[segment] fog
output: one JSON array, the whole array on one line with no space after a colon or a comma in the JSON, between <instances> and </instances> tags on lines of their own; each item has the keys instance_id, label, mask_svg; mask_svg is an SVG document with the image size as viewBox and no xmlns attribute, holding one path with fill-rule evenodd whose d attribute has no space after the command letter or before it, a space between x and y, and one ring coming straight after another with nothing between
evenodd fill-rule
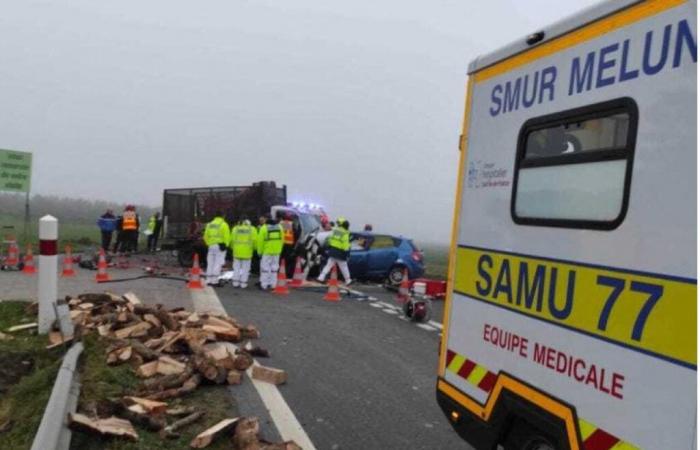
<instances>
[{"instance_id":1,"label":"fog","mask_svg":"<svg viewBox=\"0 0 700 450\"><path fill-rule=\"evenodd\" d=\"M249 184L264 179L287 185L290 199L323 204L331 216L345 215L355 229L372 222L376 231L408 235L424 242L448 243L457 173L458 141L463 113L467 65L471 60L596 2L592 1L520 0L461 1L357 0L343 2L315 0L140 1L98 2L91 0L49 1L5 0L0 21L0 148L34 152L33 193L160 205L163 188Z\"/></svg>"}]
</instances>

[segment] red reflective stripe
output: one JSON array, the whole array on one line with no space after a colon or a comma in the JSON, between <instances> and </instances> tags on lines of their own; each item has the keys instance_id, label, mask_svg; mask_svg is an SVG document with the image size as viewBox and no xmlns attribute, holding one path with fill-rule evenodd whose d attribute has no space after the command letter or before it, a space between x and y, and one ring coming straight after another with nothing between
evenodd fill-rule
<instances>
[{"instance_id":1,"label":"red reflective stripe","mask_svg":"<svg viewBox=\"0 0 700 450\"><path fill-rule=\"evenodd\" d=\"M619 439L600 429L596 429L585 441L584 446L586 450L610 450L613 446L619 442Z\"/></svg>"},{"instance_id":2,"label":"red reflective stripe","mask_svg":"<svg viewBox=\"0 0 700 450\"><path fill-rule=\"evenodd\" d=\"M460 369L459 368L458 375L461 377L466 379L471 373L476 366L476 365L473 361L469 360L465 360L465 361Z\"/></svg>"},{"instance_id":3,"label":"red reflective stripe","mask_svg":"<svg viewBox=\"0 0 700 450\"><path fill-rule=\"evenodd\" d=\"M57 255L57 240L40 240L39 249L40 255L48 256L52 256Z\"/></svg>"},{"instance_id":4,"label":"red reflective stripe","mask_svg":"<svg viewBox=\"0 0 700 450\"><path fill-rule=\"evenodd\" d=\"M488 393L489 392L491 391L496 381L497 377L494 373L490 372L488 372L478 385L478 387Z\"/></svg>"},{"instance_id":5,"label":"red reflective stripe","mask_svg":"<svg viewBox=\"0 0 700 450\"><path fill-rule=\"evenodd\" d=\"M456 353L448 349L447 351L446 362L446 366L449 366L452 361L456 355Z\"/></svg>"}]
</instances>

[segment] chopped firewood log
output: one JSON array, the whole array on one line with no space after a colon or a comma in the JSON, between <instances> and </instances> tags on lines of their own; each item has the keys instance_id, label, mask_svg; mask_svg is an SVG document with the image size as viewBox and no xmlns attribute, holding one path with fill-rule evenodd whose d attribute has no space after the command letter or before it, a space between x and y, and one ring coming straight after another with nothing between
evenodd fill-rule
<instances>
[{"instance_id":1,"label":"chopped firewood log","mask_svg":"<svg viewBox=\"0 0 700 450\"><path fill-rule=\"evenodd\" d=\"M50 345L59 345L65 342L72 340L72 336L65 336L64 338L60 332L56 331L51 331L48 333L48 337Z\"/></svg>"},{"instance_id":2,"label":"chopped firewood log","mask_svg":"<svg viewBox=\"0 0 700 450\"><path fill-rule=\"evenodd\" d=\"M87 312L79 310L71 310L69 314L70 314L70 318L74 325L81 324L85 321L88 316Z\"/></svg>"},{"instance_id":3,"label":"chopped firewood log","mask_svg":"<svg viewBox=\"0 0 700 450\"><path fill-rule=\"evenodd\" d=\"M245 418L239 421L236 427L233 440L235 449L250 449L257 448L258 443L259 423L258 419L254 417L250 418Z\"/></svg>"},{"instance_id":4,"label":"chopped firewood log","mask_svg":"<svg viewBox=\"0 0 700 450\"><path fill-rule=\"evenodd\" d=\"M155 349L159 347L168 340L164 336L158 338L154 338L147 340L144 344L147 348L151 349Z\"/></svg>"},{"instance_id":5,"label":"chopped firewood log","mask_svg":"<svg viewBox=\"0 0 700 450\"><path fill-rule=\"evenodd\" d=\"M177 320L186 320L191 314L192 313L182 310L179 311L171 310L170 314Z\"/></svg>"},{"instance_id":6,"label":"chopped firewood log","mask_svg":"<svg viewBox=\"0 0 700 450\"><path fill-rule=\"evenodd\" d=\"M166 415L178 417L179 416L184 416L189 415L195 412L196 412L196 408L191 406L178 406L180 407L170 408L165 411Z\"/></svg>"},{"instance_id":7,"label":"chopped firewood log","mask_svg":"<svg viewBox=\"0 0 700 450\"><path fill-rule=\"evenodd\" d=\"M177 374L166 375L146 380L142 383L142 390L145 392L159 392L168 389L181 387L192 375L192 369L188 366L183 373Z\"/></svg>"},{"instance_id":8,"label":"chopped firewood log","mask_svg":"<svg viewBox=\"0 0 700 450\"><path fill-rule=\"evenodd\" d=\"M247 325L245 326L240 328L241 337L245 339L259 339L261 335L260 334L259 330L253 325Z\"/></svg>"},{"instance_id":9,"label":"chopped firewood log","mask_svg":"<svg viewBox=\"0 0 700 450\"><path fill-rule=\"evenodd\" d=\"M186 365L167 356L162 356L158 358L157 373L164 375L174 374L178 374L184 372L186 368Z\"/></svg>"},{"instance_id":10,"label":"chopped firewood log","mask_svg":"<svg viewBox=\"0 0 700 450\"><path fill-rule=\"evenodd\" d=\"M110 351L107 356L107 364L110 365L119 364L129 360L132 355L132 350L131 346L124 346L126 347L121 347Z\"/></svg>"},{"instance_id":11,"label":"chopped firewood log","mask_svg":"<svg viewBox=\"0 0 700 450\"><path fill-rule=\"evenodd\" d=\"M86 293L78 296L79 299L83 302L90 302L95 304L114 303L115 301L111 295L103 293Z\"/></svg>"},{"instance_id":12,"label":"chopped firewood log","mask_svg":"<svg viewBox=\"0 0 700 450\"><path fill-rule=\"evenodd\" d=\"M270 355L268 350L258 346L255 346L249 341L243 346L242 351L244 351L252 356L263 357L269 357Z\"/></svg>"},{"instance_id":13,"label":"chopped firewood log","mask_svg":"<svg viewBox=\"0 0 700 450\"><path fill-rule=\"evenodd\" d=\"M161 437L173 439L179 437L177 431L199 420L206 414L205 411L197 411L179 420L164 428L161 433Z\"/></svg>"},{"instance_id":14,"label":"chopped firewood log","mask_svg":"<svg viewBox=\"0 0 700 450\"><path fill-rule=\"evenodd\" d=\"M138 337L145 336L147 332L152 326L149 322L140 322L130 326L115 331L115 336L120 339L131 337Z\"/></svg>"},{"instance_id":15,"label":"chopped firewood log","mask_svg":"<svg viewBox=\"0 0 700 450\"><path fill-rule=\"evenodd\" d=\"M128 410L138 414L148 414L147 410L142 406L138 404L133 404L127 407Z\"/></svg>"},{"instance_id":16,"label":"chopped firewood log","mask_svg":"<svg viewBox=\"0 0 700 450\"><path fill-rule=\"evenodd\" d=\"M242 372L235 370L231 370L228 372L227 379L227 384L232 385L239 385L241 384L243 379Z\"/></svg>"},{"instance_id":17,"label":"chopped firewood log","mask_svg":"<svg viewBox=\"0 0 700 450\"><path fill-rule=\"evenodd\" d=\"M150 323L155 327L161 327L161 322L155 315L151 314L145 314L143 317L145 321L149 322Z\"/></svg>"},{"instance_id":18,"label":"chopped firewood log","mask_svg":"<svg viewBox=\"0 0 700 450\"><path fill-rule=\"evenodd\" d=\"M201 382L201 378L197 373L185 381L181 387L169 389L156 393L147 396L148 399L155 400L164 400L183 396L193 391L198 387Z\"/></svg>"},{"instance_id":19,"label":"chopped firewood log","mask_svg":"<svg viewBox=\"0 0 700 450\"><path fill-rule=\"evenodd\" d=\"M302 448L293 441L288 441L280 443L271 443L260 441L260 445L259 450L302 450Z\"/></svg>"},{"instance_id":20,"label":"chopped firewood log","mask_svg":"<svg viewBox=\"0 0 700 450\"><path fill-rule=\"evenodd\" d=\"M69 301L67 297L67 300L69 307L77 307L83 301L78 298L70 298Z\"/></svg>"},{"instance_id":21,"label":"chopped firewood log","mask_svg":"<svg viewBox=\"0 0 700 450\"><path fill-rule=\"evenodd\" d=\"M153 376L157 374L158 368L158 360L154 360L139 366L136 372L137 376L144 378L148 378Z\"/></svg>"},{"instance_id":22,"label":"chopped firewood log","mask_svg":"<svg viewBox=\"0 0 700 450\"><path fill-rule=\"evenodd\" d=\"M150 415L142 405L136 404L132 405L134 408L127 406L126 402L120 402L109 400L102 402L101 406L103 410L107 409L110 413L120 417L145 428L150 431L158 431L165 427L166 423L165 419L162 415Z\"/></svg>"},{"instance_id":23,"label":"chopped firewood log","mask_svg":"<svg viewBox=\"0 0 700 450\"><path fill-rule=\"evenodd\" d=\"M214 361L216 365L225 369L230 370L235 367L234 358L229 351L226 346L219 343L212 344L208 344L203 347L203 351L206 356Z\"/></svg>"},{"instance_id":24,"label":"chopped firewood log","mask_svg":"<svg viewBox=\"0 0 700 450\"><path fill-rule=\"evenodd\" d=\"M35 321L34 323L30 323L26 324L13 326L6 330L6 331L10 333L36 328L39 326L38 325Z\"/></svg>"},{"instance_id":25,"label":"chopped firewood log","mask_svg":"<svg viewBox=\"0 0 700 450\"><path fill-rule=\"evenodd\" d=\"M110 324L103 324L105 325L100 325L96 328L100 336L109 336L111 333L112 325Z\"/></svg>"},{"instance_id":26,"label":"chopped firewood log","mask_svg":"<svg viewBox=\"0 0 700 450\"><path fill-rule=\"evenodd\" d=\"M253 363L253 357L246 353L239 353L234 360L234 368L238 370L244 371L248 369Z\"/></svg>"},{"instance_id":27,"label":"chopped firewood log","mask_svg":"<svg viewBox=\"0 0 700 450\"><path fill-rule=\"evenodd\" d=\"M133 292L129 292L123 295L123 299L126 300L127 304L126 305L129 310L133 312L136 305L142 305L142 303L138 298Z\"/></svg>"},{"instance_id":28,"label":"chopped firewood log","mask_svg":"<svg viewBox=\"0 0 700 450\"><path fill-rule=\"evenodd\" d=\"M252 378L263 381L273 384L277 385L285 383L287 380L287 374L284 370L258 365L254 365L252 371Z\"/></svg>"},{"instance_id":29,"label":"chopped firewood log","mask_svg":"<svg viewBox=\"0 0 700 450\"><path fill-rule=\"evenodd\" d=\"M129 339L129 344L132 348L133 351L140 355L143 359L147 360L151 360L156 359L160 356L158 353L149 348L141 342L135 339Z\"/></svg>"},{"instance_id":30,"label":"chopped firewood log","mask_svg":"<svg viewBox=\"0 0 700 450\"><path fill-rule=\"evenodd\" d=\"M93 303L85 302L78 305L77 308L81 310L86 311L92 310L95 306L95 304Z\"/></svg>"},{"instance_id":31,"label":"chopped firewood log","mask_svg":"<svg viewBox=\"0 0 700 450\"><path fill-rule=\"evenodd\" d=\"M74 336L69 336L64 338L66 339L61 339L59 335L59 340L50 344L45 347L48 350L50 350L60 346L66 343L73 342L76 338L76 336L79 336L77 332ZM77 328L77 329L73 331L80 330L80 328Z\"/></svg>"},{"instance_id":32,"label":"chopped firewood log","mask_svg":"<svg viewBox=\"0 0 700 450\"><path fill-rule=\"evenodd\" d=\"M190 443L190 447L195 448L204 448L210 445L217 437L222 436L234 429L240 418L230 418L222 420L216 424L197 435Z\"/></svg>"},{"instance_id":33,"label":"chopped firewood log","mask_svg":"<svg viewBox=\"0 0 700 450\"><path fill-rule=\"evenodd\" d=\"M178 332L165 342L159 347L155 349L155 350L159 352L163 351L171 346L181 339L184 339L185 335L181 332Z\"/></svg>"},{"instance_id":34,"label":"chopped firewood log","mask_svg":"<svg viewBox=\"0 0 700 450\"><path fill-rule=\"evenodd\" d=\"M77 413L73 414L68 413L68 417L69 427L74 430L98 434L102 436L113 436L124 437L135 441L139 439L137 434L130 421L114 417L110 417L106 419L92 419L82 414Z\"/></svg>"},{"instance_id":35,"label":"chopped firewood log","mask_svg":"<svg viewBox=\"0 0 700 450\"><path fill-rule=\"evenodd\" d=\"M217 339L225 341L234 342L239 342L241 338L241 333L238 329L230 327L224 327L212 325L203 325L202 328L203 330L213 332Z\"/></svg>"},{"instance_id":36,"label":"chopped firewood log","mask_svg":"<svg viewBox=\"0 0 700 450\"><path fill-rule=\"evenodd\" d=\"M123 397L123 401L128 405L138 405L142 407L148 413L154 415L161 414L165 412L167 408L167 403L158 401L150 400L149 399L131 396Z\"/></svg>"},{"instance_id":37,"label":"chopped firewood log","mask_svg":"<svg viewBox=\"0 0 700 450\"><path fill-rule=\"evenodd\" d=\"M228 321L213 316L205 315L202 318L202 323L205 325L210 325L228 328L239 328Z\"/></svg>"},{"instance_id":38,"label":"chopped firewood log","mask_svg":"<svg viewBox=\"0 0 700 450\"><path fill-rule=\"evenodd\" d=\"M158 318L164 326L171 330L175 331L179 329L180 325L176 319L169 313L163 309L158 309L141 305L134 305L134 309L133 312L138 315L142 315L151 314Z\"/></svg>"},{"instance_id":39,"label":"chopped firewood log","mask_svg":"<svg viewBox=\"0 0 700 450\"><path fill-rule=\"evenodd\" d=\"M225 368L217 366L213 360L202 355L196 355L194 358L194 364L197 371L206 379L216 384L221 384L225 382L227 378L228 372Z\"/></svg>"}]
</instances>

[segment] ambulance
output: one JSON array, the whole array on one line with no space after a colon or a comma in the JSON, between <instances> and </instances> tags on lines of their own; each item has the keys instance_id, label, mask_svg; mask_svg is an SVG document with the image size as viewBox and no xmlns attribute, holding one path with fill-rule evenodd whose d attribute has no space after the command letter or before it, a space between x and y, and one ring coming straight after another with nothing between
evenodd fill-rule
<instances>
[{"instance_id":1,"label":"ambulance","mask_svg":"<svg viewBox=\"0 0 700 450\"><path fill-rule=\"evenodd\" d=\"M455 430L475 449L536 450L636 450L696 449L697 295L696 256L697 223L696 70L697 51L696 2L678 0L606 1L473 61L469 68L444 322L436 389L437 401Z\"/></svg>"}]
</instances>

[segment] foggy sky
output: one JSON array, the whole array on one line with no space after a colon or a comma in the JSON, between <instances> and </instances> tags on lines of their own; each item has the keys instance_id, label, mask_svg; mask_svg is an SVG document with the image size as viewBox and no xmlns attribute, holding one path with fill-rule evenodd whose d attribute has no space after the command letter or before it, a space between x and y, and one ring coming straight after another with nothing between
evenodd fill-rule
<instances>
[{"instance_id":1,"label":"foggy sky","mask_svg":"<svg viewBox=\"0 0 700 450\"><path fill-rule=\"evenodd\" d=\"M14 0L4 2L0 19L0 147L34 152L33 193L50 194L160 205L163 188L249 184L264 179L287 185L290 199L321 203L333 215L346 215L355 229L370 221L377 231L409 235L421 241L448 242L458 161L457 146L463 112L467 65L471 60L591 4L593 0L459 0L355 0L342 2L326 0L126 1L69 0L61 2Z\"/></svg>"}]
</instances>

